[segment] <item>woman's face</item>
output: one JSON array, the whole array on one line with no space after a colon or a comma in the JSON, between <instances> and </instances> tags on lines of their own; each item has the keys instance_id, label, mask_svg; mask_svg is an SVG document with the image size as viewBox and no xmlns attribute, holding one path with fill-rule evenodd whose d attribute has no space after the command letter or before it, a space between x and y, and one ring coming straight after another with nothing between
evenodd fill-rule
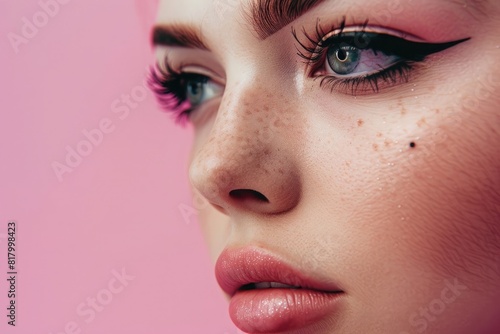
<instances>
[{"instance_id":1,"label":"woman's face","mask_svg":"<svg viewBox=\"0 0 500 334\"><path fill-rule=\"evenodd\" d=\"M500 2L496 0L304 0L300 1L164 0L160 5L158 23L154 36L159 64L156 87L170 108L174 94L183 103L173 111L193 124L195 136L190 173L202 227L216 265L217 280L230 298L230 317L241 330L251 333L500 333L500 109ZM288 286L257 284L274 281Z\"/></svg>"}]
</instances>

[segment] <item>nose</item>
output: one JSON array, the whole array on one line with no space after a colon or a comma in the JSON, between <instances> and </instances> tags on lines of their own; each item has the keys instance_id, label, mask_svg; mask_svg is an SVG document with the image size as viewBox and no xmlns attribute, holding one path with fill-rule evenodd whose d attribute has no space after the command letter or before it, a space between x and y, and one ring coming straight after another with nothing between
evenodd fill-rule
<instances>
[{"instance_id":1,"label":"nose","mask_svg":"<svg viewBox=\"0 0 500 334\"><path fill-rule=\"evenodd\" d=\"M219 108L215 122L203 146L195 153L190 168L190 179L193 186L215 207L227 214L238 211L244 211L256 214L279 214L292 210L299 202L301 190L300 174L295 158L292 136L293 130L293 110L283 105L283 100L261 91L242 88L231 92L226 91Z\"/></svg>"}]
</instances>

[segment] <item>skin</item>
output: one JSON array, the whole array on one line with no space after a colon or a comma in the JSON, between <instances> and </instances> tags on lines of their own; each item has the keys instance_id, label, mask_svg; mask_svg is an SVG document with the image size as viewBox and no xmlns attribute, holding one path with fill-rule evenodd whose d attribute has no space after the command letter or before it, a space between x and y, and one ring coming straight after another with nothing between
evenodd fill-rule
<instances>
[{"instance_id":1,"label":"skin","mask_svg":"<svg viewBox=\"0 0 500 334\"><path fill-rule=\"evenodd\" d=\"M191 116L195 137L191 158L190 177L198 205L201 224L214 262L224 248L255 246L277 254L313 277L327 277L340 285L346 296L341 312L297 333L492 333L500 333L500 148L500 40L500 2L495 0L468 2L443 0L401 1L388 2L379 0L325 1L265 40L260 40L241 14L249 1L231 2L223 13L216 10L217 1L198 0L164 1L160 3L158 24L180 23L196 27L202 23L203 39L211 51L173 47L158 52L160 63L166 55L174 68L187 63L192 71L210 75L224 87L224 93L204 103ZM324 87L306 75L304 60L296 55L297 42L291 34L291 26L300 32L303 26L313 34L317 17L329 27L339 23L344 15L348 26L359 27L367 20L391 31L401 31L429 42L444 42L470 37L469 41L429 57L412 72L408 81L353 97L349 92ZM459 283L460 293L453 295L446 290L449 282ZM445 309L432 313L440 302L444 301ZM253 190L241 192L244 196L234 196L234 190ZM264 202L257 192L269 199Z\"/></svg>"}]
</instances>

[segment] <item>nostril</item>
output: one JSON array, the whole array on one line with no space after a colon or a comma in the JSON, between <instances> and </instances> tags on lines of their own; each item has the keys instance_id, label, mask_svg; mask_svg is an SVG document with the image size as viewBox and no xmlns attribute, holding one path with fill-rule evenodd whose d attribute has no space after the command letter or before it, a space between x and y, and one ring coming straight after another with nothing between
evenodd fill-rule
<instances>
[{"instance_id":1,"label":"nostril","mask_svg":"<svg viewBox=\"0 0 500 334\"><path fill-rule=\"evenodd\" d=\"M251 199L255 199L259 201L269 203L269 200L261 193L257 191L248 189L236 189L238 190L234 190L230 191L229 195L234 199L242 200Z\"/></svg>"}]
</instances>

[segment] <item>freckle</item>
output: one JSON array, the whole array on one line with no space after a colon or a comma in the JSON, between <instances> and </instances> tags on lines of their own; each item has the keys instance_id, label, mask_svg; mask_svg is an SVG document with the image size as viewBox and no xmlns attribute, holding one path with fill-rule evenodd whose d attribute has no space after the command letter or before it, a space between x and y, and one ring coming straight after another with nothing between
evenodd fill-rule
<instances>
[{"instance_id":1,"label":"freckle","mask_svg":"<svg viewBox=\"0 0 500 334\"><path fill-rule=\"evenodd\" d=\"M409 144L410 148L416 148L416 143L414 142L412 142Z\"/></svg>"},{"instance_id":2,"label":"freckle","mask_svg":"<svg viewBox=\"0 0 500 334\"><path fill-rule=\"evenodd\" d=\"M401 115L406 115L407 114L407 110L402 104L401 106Z\"/></svg>"},{"instance_id":3,"label":"freckle","mask_svg":"<svg viewBox=\"0 0 500 334\"><path fill-rule=\"evenodd\" d=\"M435 113L438 114L440 113L440 109L435 109Z\"/></svg>"},{"instance_id":4,"label":"freckle","mask_svg":"<svg viewBox=\"0 0 500 334\"><path fill-rule=\"evenodd\" d=\"M392 141L386 139L384 142L384 144L387 148L388 147L392 144Z\"/></svg>"},{"instance_id":5,"label":"freckle","mask_svg":"<svg viewBox=\"0 0 500 334\"><path fill-rule=\"evenodd\" d=\"M378 132L376 136L380 138L381 136L382 138L383 134L379 132L379 134Z\"/></svg>"},{"instance_id":6,"label":"freckle","mask_svg":"<svg viewBox=\"0 0 500 334\"><path fill-rule=\"evenodd\" d=\"M362 119L358 119L357 123L358 127L359 127L363 126L364 122L364 120Z\"/></svg>"},{"instance_id":7,"label":"freckle","mask_svg":"<svg viewBox=\"0 0 500 334\"><path fill-rule=\"evenodd\" d=\"M373 144L373 147L374 151L378 151L379 146L377 145L379 144Z\"/></svg>"},{"instance_id":8,"label":"freckle","mask_svg":"<svg viewBox=\"0 0 500 334\"><path fill-rule=\"evenodd\" d=\"M425 118L421 118L417 123L418 127L421 127L426 124L426 120Z\"/></svg>"}]
</instances>

